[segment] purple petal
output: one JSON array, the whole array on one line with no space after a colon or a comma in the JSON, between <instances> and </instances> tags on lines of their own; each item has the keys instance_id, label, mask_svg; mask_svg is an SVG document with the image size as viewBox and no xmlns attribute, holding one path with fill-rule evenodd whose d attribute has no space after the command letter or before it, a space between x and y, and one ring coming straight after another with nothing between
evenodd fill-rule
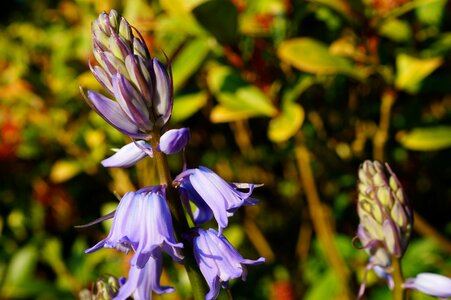
<instances>
[{"instance_id":1,"label":"purple petal","mask_svg":"<svg viewBox=\"0 0 451 300\"><path fill-rule=\"evenodd\" d=\"M190 138L190 132L188 128L183 128L179 129L174 129L166 131L160 138L159 144L157 150L164 153L169 155L177 153L181 151L187 144Z\"/></svg>"},{"instance_id":2,"label":"purple petal","mask_svg":"<svg viewBox=\"0 0 451 300\"><path fill-rule=\"evenodd\" d=\"M161 252L154 257L151 256L143 268L139 268L135 266L130 266L129 276L128 280L120 288L118 294L114 299L117 300L124 300L133 295L134 300L146 300L151 299L152 291L158 294L164 294L174 292L174 288L160 285L160 278L162 270L162 257Z\"/></svg>"},{"instance_id":3,"label":"purple petal","mask_svg":"<svg viewBox=\"0 0 451 300\"><path fill-rule=\"evenodd\" d=\"M145 101L147 108L151 108L152 94L152 85L150 79L150 75L148 75L148 71L144 67L144 72L146 72L149 79L149 81L146 80L146 75L143 74L143 70L140 67L139 61L143 59L138 56L134 55L128 55L125 60L125 64L131 79L131 80L138 89L142 97Z\"/></svg>"},{"instance_id":4,"label":"purple petal","mask_svg":"<svg viewBox=\"0 0 451 300\"><path fill-rule=\"evenodd\" d=\"M442 298L446 298L451 297L451 278L437 274L431 273L420 273L414 278L408 279L404 285L405 289L406 288L414 289L429 295Z\"/></svg>"},{"instance_id":5,"label":"purple petal","mask_svg":"<svg viewBox=\"0 0 451 300\"><path fill-rule=\"evenodd\" d=\"M98 66L92 66L90 61L88 61L89 66L94 76L97 80L109 93L112 97L114 95L113 88L111 80L111 77L106 73L104 69Z\"/></svg>"},{"instance_id":6,"label":"purple petal","mask_svg":"<svg viewBox=\"0 0 451 300\"><path fill-rule=\"evenodd\" d=\"M226 238L211 228L207 231L200 228L196 228L198 236L194 237L193 242L194 252L195 258L204 277L209 285L210 290L205 299L214 299L218 296L221 283L225 284L230 280L241 276L244 281L247 273L245 265L248 264L259 264L264 262L265 258L260 258L256 260L252 260L244 259L233 247Z\"/></svg>"},{"instance_id":7,"label":"purple petal","mask_svg":"<svg viewBox=\"0 0 451 300\"><path fill-rule=\"evenodd\" d=\"M101 162L104 167L128 168L134 165L139 161L148 155L151 157L153 156L151 146L141 139L140 141L132 142L124 146L118 151L113 155L106 159Z\"/></svg>"},{"instance_id":8,"label":"purple petal","mask_svg":"<svg viewBox=\"0 0 451 300\"><path fill-rule=\"evenodd\" d=\"M100 94L93 91L88 91L88 98L85 98L90 106L95 111L107 122L118 130L127 135L131 137L139 139L143 138L147 138L150 136L147 134L139 133L136 125L129 119L127 115L123 112L118 103Z\"/></svg>"},{"instance_id":9,"label":"purple petal","mask_svg":"<svg viewBox=\"0 0 451 300\"><path fill-rule=\"evenodd\" d=\"M142 98L133 86L122 74L118 73L117 75L112 78L114 94L120 106L128 116L140 129L147 130L152 130L152 124L149 118L149 111Z\"/></svg>"},{"instance_id":10,"label":"purple petal","mask_svg":"<svg viewBox=\"0 0 451 300\"><path fill-rule=\"evenodd\" d=\"M155 76L155 85L153 105L154 105L154 111L157 117L162 117L159 125L162 126L168 121L171 115L172 111L173 98L172 91L172 75L166 71L165 67L155 58L153 60L153 68ZM168 66L169 71L171 66Z\"/></svg>"}]
</instances>

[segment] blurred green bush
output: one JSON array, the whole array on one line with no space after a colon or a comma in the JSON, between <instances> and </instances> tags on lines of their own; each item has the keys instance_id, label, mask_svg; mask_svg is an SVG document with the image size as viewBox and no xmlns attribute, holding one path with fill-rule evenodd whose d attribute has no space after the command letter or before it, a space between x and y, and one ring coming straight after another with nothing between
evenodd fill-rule
<instances>
[{"instance_id":1,"label":"blurred green bush","mask_svg":"<svg viewBox=\"0 0 451 300\"><path fill-rule=\"evenodd\" d=\"M141 163L129 172L99 168L99 162L125 139L89 109L80 96L79 88L102 90L88 69L88 60L92 61L90 23L103 10L117 9L142 32L154 56L163 57L162 49L171 60L176 94L172 124L191 127L192 137L187 153L189 164L209 166L230 181L265 183L256 193L262 204L238 213L225 233L246 257L266 256L268 263L251 270L246 283L231 283L235 299L348 299L343 286L355 294L362 277L367 258L365 253L354 248L351 241L357 226L355 185L358 165L365 159L388 161L404 185L418 216L415 236L403 262L406 275L411 276L423 271L434 271L450 276L451 196L451 65L451 27L450 2L442 0L321 0L299 1L265 0L162 0L158 1L82 0L15 0L4 6L0 23L0 299L74 299L82 288L90 289L101 274L126 275L126 256L106 250L86 256L82 251L105 234L105 228L74 229L74 225L86 223L111 210L117 194L154 182L152 163ZM345 283L329 260L313 214L307 186L301 175L310 166L314 176L313 188L318 192L322 214L330 223L336 255L344 261ZM187 299L189 288L183 269L175 265L165 270L164 281L177 287L177 294L165 295L164 299ZM372 273L369 279L368 299L385 299L389 292ZM302 164L299 149L308 151L312 164ZM170 162L175 173L180 167L180 159L175 157ZM428 299L413 292L412 299Z\"/></svg>"}]
</instances>

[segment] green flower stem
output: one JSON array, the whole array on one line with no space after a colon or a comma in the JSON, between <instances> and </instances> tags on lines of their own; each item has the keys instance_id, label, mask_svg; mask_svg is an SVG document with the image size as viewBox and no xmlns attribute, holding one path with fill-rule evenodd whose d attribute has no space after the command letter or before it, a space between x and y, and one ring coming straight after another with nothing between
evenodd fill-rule
<instances>
[{"instance_id":1,"label":"green flower stem","mask_svg":"<svg viewBox=\"0 0 451 300\"><path fill-rule=\"evenodd\" d=\"M404 279L402 271L400 259L396 257L392 257L391 259L392 263L392 274L394 282L393 296L393 300L402 300L406 299L406 293L404 288L403 287Z\"/></svg>"},{"instance_id":2,"label":"green flower stem","mask_svg":"<svg viewBox=\"0 0 451 300\"><path fill-rule=\"evenodd\" d=\"M205 296L208 291L208 288L202 274L199 269L194 257L193 248L189 246L190 242L183 238L182 234L188 232L190 228L186 218L184 212L177 190L172 186L172 180L167 162L167 158L165 154L156 150L160 135L154 133L150 141L160 180L160 184L166 185L166 196L173 220L175 233L176 237L178 241L185 240L183 252L184 256L183 263L187 272L191 284L194 300L204 300Z\"/></svg>"}]
</instances>

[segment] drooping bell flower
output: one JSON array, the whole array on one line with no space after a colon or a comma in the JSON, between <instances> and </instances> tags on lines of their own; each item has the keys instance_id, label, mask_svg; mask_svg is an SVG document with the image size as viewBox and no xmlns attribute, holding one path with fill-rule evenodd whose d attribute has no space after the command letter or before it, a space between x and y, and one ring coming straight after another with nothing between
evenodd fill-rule
<instances>
[{"instance_id":1,"label":"drooping bell flower","mask_svg":"<svg viewBox=\"0 0 451 300\"><path fill-rule=\"evenodd\" d=\"M157 186L144 188L135 192L129 192L124 195L119 204L115 212L111 229L107 237L94 246L86 250L87 254L98 250L102 248L115 248L126 253L133 249L135 253L130 263L141 269L150 257L161 251L165 251L179 262L182 258L180 251L183 247L183 243L177 243L174 236L171 215L165 197L165 190L164 186Z\"/></svg>"},{"instance_id":2,"label":"drooping bell flower","mask_svg":"<svg viewBox=\"0 0 451 300\"><path fill-rule=\"evenodd\" d=\"M432 296L443 298L447 298L451 297L451 278L442 275L431 273L420 273L414 278L408 279L404 284L404 288L413 289L417 290L425 294Z\"/></svg>"},{"instance_id":3,"label":"drooping bell flower","mask_svg":"<svg viewBox=\"0 0 451 300\"><path fill-rule=\"evenodd\" d=\"M220 291L220 287L227 287L228 281L240 277L245 281L247 274L246 265L257 265L265 262L265 258L261 257L255 260L244 259L223 235L219 235L214 229L205 230L197 227L194 232L198 235L193 238L194 256L204 277L209 286L210 290L206 296L206 300L216 299Z\"/></svg>"},{"instance_id":4,"label":"drooping bell flower","mask_svg":"<svg viewBox=\"0 0 451 300\"><path fill-rule=\"evenodd\" d=\"M91 107L110 124L123 133L133 138L140 139L146 139L150 137L150 133L156 126L159 130L166 124L170 117L172 112L173 97L172 76L169 64L167 69L155 58L151 58L144 40L138 31L132 28L124 18L119 16L114 9L109 13L104 12L92 23L92 36L94 48L94 55L99 65L90 66L92 73L108 92L116 101L94 91L89 91L86 100Z\"/></svg>"},{"instance_id":5,"label":"drooping bell flower","mask_svg":"<svg viewBox=\"0 0 451 300\"><path fill-rule=\"evenodd\" d=\"M174 292L174 288L160 285L160 279L162 271L162 255L161 251L155 252L153 257L150 257L146 263L142 268L132 265L130 267L128 278L124 284L119 289L119 293L112 299L117 300L124 300L133 295L133 300L147 300L152 299L152 292L159 294L164 294Z\"/></svg>"},{"instance_id":6,"label":"drooping bell flower","mask_svg":"<svg viewBox=\"0 0 451 300\"><path fill-rule=\"evenodd\" d=\"M257 200L250 197L254 188L253 184L242 183L238 184L232 183L228 183L215 173L206 167L201 167L194 169L188 169L184 171L175 178L174 183L182 191L181 195L185 196L195 204L198 210L203 210L205 211L192 213L189 205L185 205L192 216L196 216L193 221L198 225L209 220L214 217L218 223L219 233L228 225L228 217L232 215L241 206L255 205ZM240 192L237 187L243 188L247 188L248 192Z\"/></svg>"}]
</instances>

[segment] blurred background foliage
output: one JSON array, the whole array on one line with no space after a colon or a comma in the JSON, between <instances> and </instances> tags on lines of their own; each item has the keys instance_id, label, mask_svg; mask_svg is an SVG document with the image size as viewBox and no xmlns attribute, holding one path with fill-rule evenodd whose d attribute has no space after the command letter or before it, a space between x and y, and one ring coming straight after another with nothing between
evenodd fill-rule
<instances>
[{"instance_id":1,"label":"blurred background foliage","mask_svg":"<svg viewBox=\"0 0 451 300\"><path fill-rule=\"evenodd\" d=\"M86 256L82 251L106 235L108 223L81 230L74 228L113 210L117 203L116 196L155 181L152 162L143 162L131 170L106 170L98 163L127 140L92 112L80 96L79 88L102 90L88 69L88 60L93 61L90 24L101 11L115 8L142 32L153 55L163 58L162 49L170 59L174 74L175 104L171 127L189 126L193 135L187 153L189 166L206 165L230 181L265 183L255 194L261 204L236 213L225 233L245 257L266 256L267 264L249 269L248 282L233 281L231 287L235 299L353 299L363 275L368 255L352 246L358 220L355 212L357 168L364 159L388 161L401 180L416 211L415 230L403 263L406 277L427 271L451 276L451 41L451 4L444 0L231 0L132 0L12 0L2 4L0 31L0 299L75 299L83 288L92 289L96 279L103 274L126 275L127 257L116 251L101 251ZM162 282L175 286L178 292L155 299L188 299L190 292L184 269L168 261ZM367 299L388 299L390 294L383 282L370 272ZM181 169L181 159L175 155L170 161L174 176ZM412 299L431 299L412 292Z\"/></svg>"}]
</instances>

